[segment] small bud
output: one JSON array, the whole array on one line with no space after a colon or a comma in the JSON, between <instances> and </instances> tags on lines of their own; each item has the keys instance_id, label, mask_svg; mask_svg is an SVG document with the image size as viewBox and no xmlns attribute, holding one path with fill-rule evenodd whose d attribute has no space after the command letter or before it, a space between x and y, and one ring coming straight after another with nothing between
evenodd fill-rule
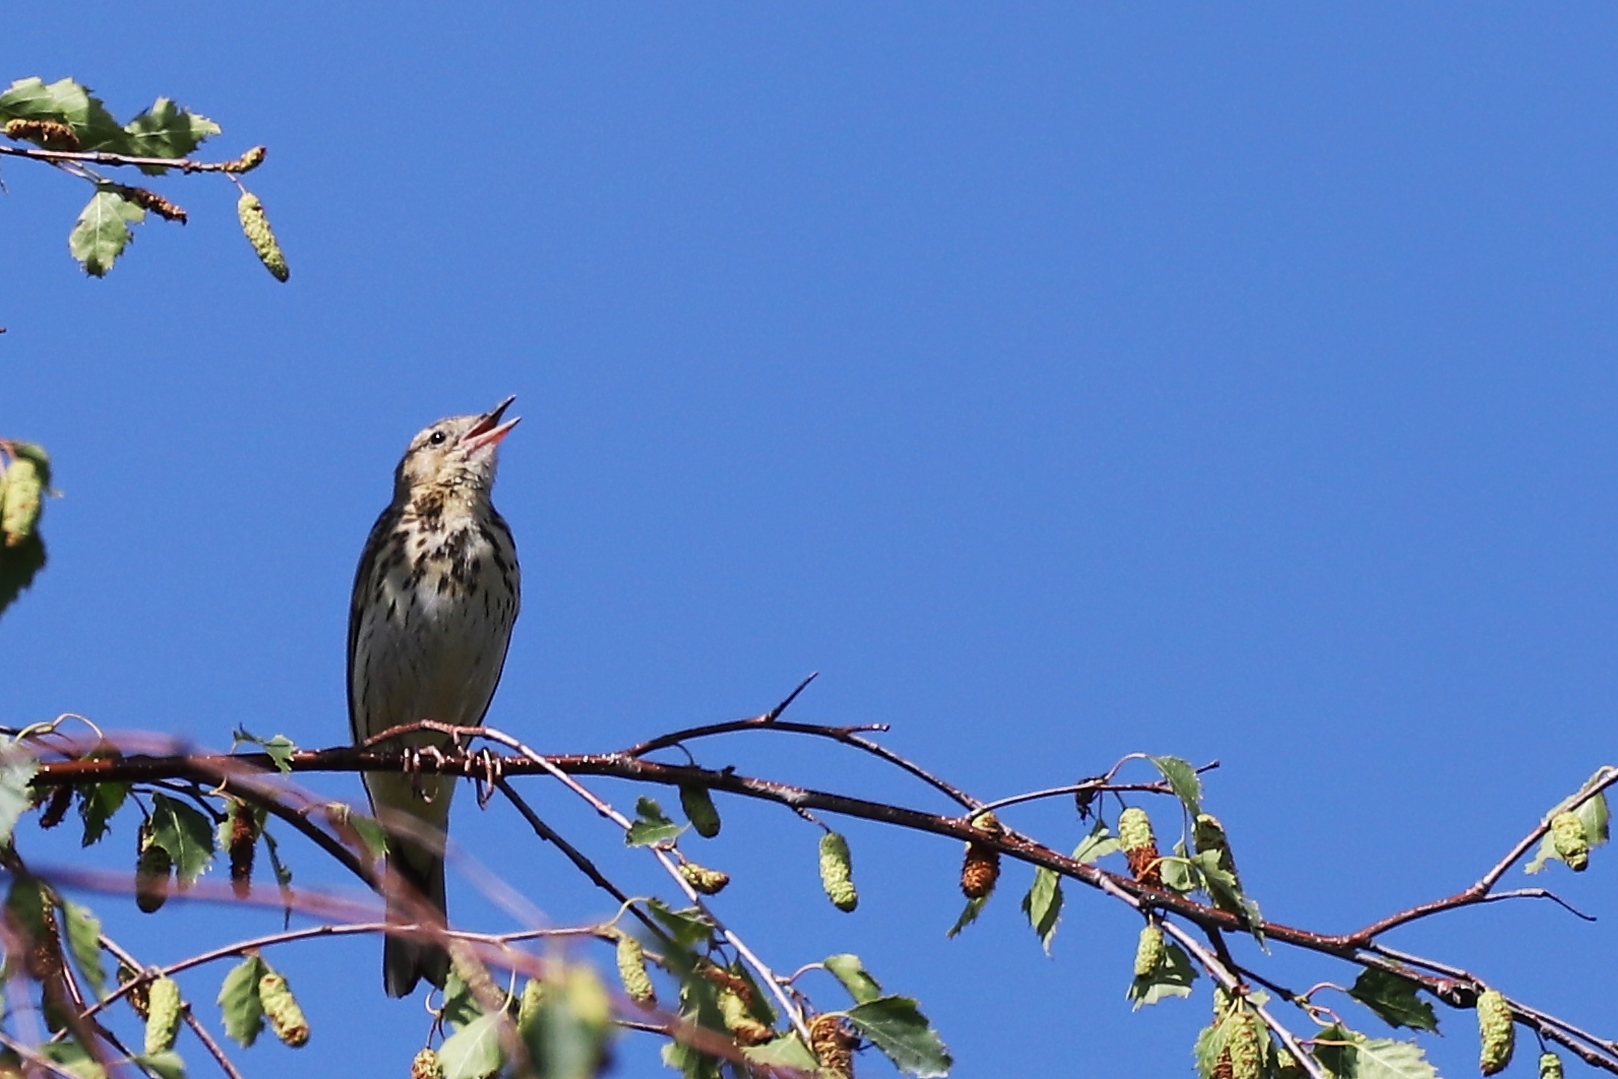
<instances>
[{"instance_id":1,"label":"small bud","mask_svg":"<svg viewBox=\"0 0 1618 1079\"><path fill-rule=\"evenodd\" d=\"M168 977L161 977L150 983L148 990L148 1012L145 1029L144 1052L149 1055L167 1051L173 1048L181 1019L181 996L178 984Z\"/></svg>"},{"instance_id":2,"label":"small bud","mask_svg":"<svg viewBox=\"0 0 1618 1079\"><path fill-rule=\"evenodd\" d=\"M260 827L256 811L245 802L231 801L229 817L230 833L228 846L230 869L230 879L233 892L239 898L246 898L250 895L252 870Z\"/></svg>"},{"instance_id":3,"label":"small bud","mask_svg":"<svg viewBox=\"0 0 1618 1079\"><path fill-rule=\"evenodd\" d=\"M1564 1074L1562 1061L1555 1052L1546 1051L1539 1057L1539 1079L1563 1079Z\"/></svg>"},{"instance_id":4,"label":"small bud","mask_svg":"<svg viewBox=\"0 0 1618 1079\"><path fill-rule=\"evenodd\" d=\"M259 984L260 997L265 1014L273 1031L282 1042L292 1048L301 1047L309 1041L310 1031L304 1016L284 977L278 973L271 971L261 976Z\"/></svg>"},{"instance_id":5,"label":"small bud","mask_svg":"<svg viewBox=\"0 0 1618 1079\"><path fill-rule=\"evenodd\" d=\"M726 1028L740 1045L747 1046L761 1045L773 1039L774 1035L773 1029L753 1017L741 996L733 990L725 989L719 993L718 1002Z\"/></svg>"},{"instance_id":6,"label":"small bud","mask_svg":"<svg viewBox=\"0 0 1618 1079\"><path fill-rule=\"evenodd\" d=\"M656 1004L655 990L649 975L641 942L629 933L620 933L616 945L616 960L619 976L627 996L638 1004L644 1006L652 1006Z\"/></svg>"},{"instance_id":7,"label":"small bud","mask_svg":"<svg viewBox=\"0 0 1618 1079\"><path fill-rule=\"evenodd\" d=\"M1138 881L1153 887L1162 887L1160 865L1161 857L1158 851L1150 820L1145 811L1136 807L1127 807L1119 814L1118 827L1120 847L1124 852L1133 877Z\"/></svg>"},{"instance_id":8,"label":"small bud","mask_svg":"<svg viewBox=\"0 0 1618 1079\"><path fill-rule=\"evenodd\" d=\"M261 202L257 196L244 191L238 201L238 214L242 229L266 269L278 280L284 282L289 279L289 270L283 253L267 219Z\"/></svg>"},{"instance_id":9,"label":"small bud","mask_svg":"<svg viewBox=\"0 0 1618 1079\"><path fill-rule=\"evenodd\" d=\"M39 824L42 829L48 830L59 826L72 802L73 790L72 786L63 785L54 788L40 817Z\"/></svg>"},{"instance_id":10,"label":"small bud","mask_svg":"<svg viewBox=\"0 0 1618 1079\"><path fill-rule=\"evenodd\" d=\"M142 825L138 834L138 857L135 875L135 891L137 906L143 913L154 913L165 904L170 888L172 869L172 859L167 849L154 842L149 822Z\"/></svg>"},{"instance_id":11,"label":"small bud","mask_svg":"<svg viewBox=\"0 0 1618 1079\"><path fill-rule=\"evenodd\" d=\"M410 1079L444 1079L445 1074L438 1055L432 1048L428 1047L418 1052L412 1062L410 1074Z\"/></svg>"},{"instance_id":12,"label":"small bud","mask_svg":"<svg viewBox=\"0 0 1618 1079\"><path fill-rule=\"evenodd\" d=\"M704 787L693 785L681 785L679 789L682 809L696 832L703 838L715 838L721 830L721 821L708 789Z\"/></svg>"},{"instance_id":13,"label":"small bud","mask_svg":"<svg viewBox=\"0 0 1618 1079\"><path fill-rule=\"evenodd\" d=\"M850 850L844 836L834 832L828 832L822 836L819 846L819 867L824 890L831 902L841 911L850 912L856 909L858 902L857 892L852 879Z\"/></svg>"},{"instance_id":14,"label":"small bud","mask_svg":"<svg viewBox=\"0 0 1618 1079\"><path fill-rule=\"evenodd\" d=\"M1510 1063L1514 1049L1514 1026L1509 1006L1500 992L1490 989L1479 994L1475 1006L1479 1025L1481 1046L1480 1067L1483 1075L1489 1076L1499 1073Z\"/></svg>"},{"instance_id":15,"label":"small bud","mask_svg":"<svg viewBox=\"0 0 1618 1079\"><path fill-rule=\"evenodd\" d=\"M1563 812L1555 815L1550 824L1550 832L1555 853L1575 872L1582 872L1588 864L1590 846L1583 823L1574 812Z\"/></svg>"},{"instance_id":16,"label":"small bud","mask_svg":"<svg viewBox=\"0 0 1618 1079\"><path fill-rule=\"evenodd\" d=\"M810 1047L821 1070L819 1074L826 1079L853 1079L853 1058L852 1051L859 1042L847 1029L841 1017L835 1014L823 1014L815 1017L809 1025Z\"/></svg>"},{"instance_id":17,"label":"small bud","mask_svg":"<svg viewBox=\"0 0 1618 1079\"><path fill-rule=\"evenodd\" d=\"M1134 964L1134 977L1139 978L1148 978L1157 971L1163 959L1165 948L1163 933L1156 924L1147 924L1140 932Z\"/></svg>"},{"instance_id":18,"label":"small bud","mask_svg":"<svg viewBox=\"0 0 1618 1079\"><path fill-rule=\"evenodd\" d=\"M694 890L703 895L715 895L724 889L730 881L729 875L721 871L710 869L691 862L683 862L679 867L682 876Z\"/></svg>"}]
</instances>

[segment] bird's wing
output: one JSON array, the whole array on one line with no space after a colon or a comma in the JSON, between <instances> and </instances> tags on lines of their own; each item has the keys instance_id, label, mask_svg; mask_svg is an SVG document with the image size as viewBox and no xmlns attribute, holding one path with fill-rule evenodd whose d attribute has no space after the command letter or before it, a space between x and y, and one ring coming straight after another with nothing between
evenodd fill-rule
<instances>
[{"instance_id":1,"label":"bird's wing","mask_svg":"<svg viewBox=\"0 0 1618 1079\"><path fill-rule=\"evenodd\" d=\"M348 712L351 734L357 745L369 732L362 732L356 712L355 673L356 646L362 622L367 590L373 576L376 559L385 546L384 539L397 526L402 510L396 505L391 505L380 514L367 539L357 568L351 599L347 644L347 690Z\"/></svg>"}]
</instances>

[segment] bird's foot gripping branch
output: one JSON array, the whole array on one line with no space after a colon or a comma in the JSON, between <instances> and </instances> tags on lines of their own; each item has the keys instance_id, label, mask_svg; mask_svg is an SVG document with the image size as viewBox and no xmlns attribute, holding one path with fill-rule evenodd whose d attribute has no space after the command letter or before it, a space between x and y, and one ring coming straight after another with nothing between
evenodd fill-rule
<instances>
[{"instance_id":1,"label":"bird's foot gripping branch","mask_svg":"<svg viewBox=\"0 0 1618 1079\"><path fill-rule=\"evenodd\" d=\"M1542 1076L1560 1075L1559 1050L1618 1075L1618 1045L1492 988L1460 966L1392 949L1382 938L1396 927L1475 904L1522 898L1561 899L1543 888L1498 888L1512 867L1582 869L1607 836L1606 791L1618 770L1605 767L1553 809L1470 888L1339 935L1265 921L1237 869L1236 843L1208 808L1199 770L1174 757L1130 755L1096 778L984 802L873 740L874 727L831 727L783 720L784 704L758 717L671 732L614 754L543 755L496 729L424 723L379 733L368 748L305 749L238 731L237 753L195 753L156 737L108 737L75 716L8 733L0 755L0 824L9 840L0 863L10 878L3 942L13 982L0 1042L11 1065L85 1077L125 1069L165 1077L183 1073L181 1027L227 1076L240 1074L220 1040L250 1046L266 1030L290 1046L320 1037L321 1016L304 1014L274 958L283 948L364 933L442 947L452 965L411 1068L412 1076L591 1076L604 1067L615 1039L633 1031L662 1039L664 1061L688 1077L812 1074L848 1077L883 1056L905 1075L945 1076L953 1062L914 998L888 990L853 953L766 963L724 908L729 873L705 864L699 849L723 827L714 794L787 807L801 820L829 902L844 912L858 908L854 857L833 820L853 818L963 844L960 884L966 903L950 937L984 915L1011 859L1033 870L1021 913L1049 950L1069 885L1078 884L1140 916L1134 965L1117 975L1135 1008L1192 997L1201 978L1211 983L1211 1019L1193 1047L1202 1078L1436 1076L1420 1038L1439 1029L1438 1006L1476 1012L1482 1072L1504 1069L1520 1034L1537 1040ZM462 777L476 784L481 805L501 801L610 899L610 916L584 925L538 927L544 895L522 896L470 869L470 880L530 928L497 934L449 924L382 856L389 841L433 842L441 832L368 816L305 791L291 777L316 771ZM658 758L669 749L691 754L719 735L816 737L883 760L922 784L933 811ZM132 894L139 909L161 917L175 900L281 911L282 927L155 966L128 952L106 929L119 908L84 896ZM22 854L24 814L49 831L75 810L83 844L129 842L134 872L109 872ZM1284 947L1357 966L1349 986L1324 980L1298 992L1265 972L1269 951ZM664 872L662 895L634 895L602 870L588 849L602 842L639 849ZM1055 846L1016 830L1017 806L1056 797L1075 800L1075 835ZM603 834L561 834L533 808L544 785L586 802L603 823ZM365 891L295 882L289 863L327 856L387 900L388 919ZM610 804L587 784L602 776L642 785L632 813ZM450 747L434 755L378 749L412 733L431 735ZM229 863L228 880L216 884L205 874L215 862ZM50 844L27 826L28 845Z\"/></svg>"}]
</instances>

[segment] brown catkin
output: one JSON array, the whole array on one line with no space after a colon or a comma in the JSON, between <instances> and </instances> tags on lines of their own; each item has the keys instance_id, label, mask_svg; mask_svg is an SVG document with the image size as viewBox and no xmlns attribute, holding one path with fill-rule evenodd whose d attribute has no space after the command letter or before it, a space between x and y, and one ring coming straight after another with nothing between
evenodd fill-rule
<instances>
[{"instance_id":1,"label":"brown catkin","mask_svg":"<svg viewBox=\"0 0 1618 1079\"><path fill-rule=\"evenodd\" d=\"M682 876L694 890L703 895L716 895L730 883L730 877L724 872L707 868L692 862L684 862L679 867Z\"/></svg>"},{"instance_id":2,"label":"brown catkin","mask_svg":"<svg viewBox=\"0 0 1618 1079\"><path fill-rule=\"evenodd\" d=\"M1509 1006L1498 991L1487 989L1478 995L1475 1006L1480 1030L1480 1068L1483 1075L1490 1076L1502 1071L1510 1063L1514 1050L1514 1025Z\"/></svg>"},{"instance_id":3,"label":"brown catkin","mask_svg":"<svg viewBox=\"0 0 1618 1079\"><path fill-rule=\"evenodd\" d=\"M718 1002L725 1025L737 1042L743 1046L754 1046L763 1044L773 1039L775 1031L754 1017L749 1010L748 1005L741 995L729 989L720 991Z\"/></svg>"},{"instance_id":4,"label":"brown catkin","mask_svg":"<svg viewBox=\"0 0 1618 1079\"><path fill-rule=\"evenodd\" d=\"M73 795L73 787L63 785L55 788L52 792L38 822L42 829L53 829L62 822L71 803Z\"/></svg>"},{"instance_id":5,"label":"brown catkin","mask_svg":"<svg viewBox=\"0 0 1618 1079\"><path fill-rule=\"evenodd\" d=\"M858 1040L849 1032L840 1015L822 1014L812 1020L809 1027L811 1049L825 1079L853 1079L853 1050Z\"/></svg>"},{"instance_id":6,"label":"brown catkin","mask_svg":"<svg viewBox=\"0 0 1618 1079\"><path fill-rule=\"evenodd\" d=\"M1157 848L1150 820L1145 811L1136 807L1127 807L1119 814L1118 827L1120 847L1124 852L1132 875L1139 882L1154 887L1162 888L1160 865L1161 857Z\"/></svg>"},{"instance_id":7,"label":"brown catkin","mask_svg":"<svg viewBox=\"0 0 1618 1079\"><path fill-rule=\"evenodd\" d=\"M33 141L47 149L63 151L77 151L81 144L74 130L67 125L51 120L19 118L8 121L4 128L5 135L11 139Z\"/></svg>"},{"instance_id":8,"label":"brown catkin","mask_svg":"<svg viewBox=\"0 0 1618 1079\"><path fill-rule=\"evenodd\" d=\"M259 145L251 148L234 161L225 164L223 171L230 173L246 173L256 168L263 163L267 154L267 146Z\"/></svg>"},{"instance_id":9,"label":"brown catkin","mask_svg":"<svg viewBox=\"0 0 1618 1079\"><path fill-rule=\"evenodd\" d=\"M1000 871L1000 853L996 848L971 840L966 845L959 886L966 897L973 900L985 899L992 893Z\"/></svg>"},{"instance_id":10,"label":"brown catkin","mask_svg":"<svg viewBox=\"0 0 1618 1079\"><path fill-rule=\"evenodd\" d=\"M238 201L238 215L242 229L266 269L278 280L284 282L289 279L289 269L283 253L267 219L262 203L256 195L244 191Z\"/></svg>"},{"instance_id":11,"label":"brown catkin","mask_svg":"<svg viewBox=\"0 0 1618 1079\"><path fill-rule=\"evenodd\" d=\"M126 200L167 220L177 221L184 225L188 219L187 211L157 193L148 189L136 187L122 187L118 191Z\"/></svg>"},{"instance_id":12,"label":"brown catkin","mask_svg":"<svg viewBox=\"0 0 1618 1079\"><path fill-rule=\"evenodd\" d=\"M428 1047L418 1052L412 1062L410 1074L410 1079L444 1079L444 1071L438 1055L432 1048Z\"/></svg>"},{"instance_id":13,"label":"brown catkin","mask_svg":"<svg viewBox=\"0 0 1618 1079\"><path fill-rule=\"evenodd\" d=\"M149 982L142 982L125 993L125 999L141 1020L145 1021L149 1014ZM124 963L120 962L117 973L117 979L120 986L133 982L139 977L139 973Z\"/></svg>"},{"instance_id":14,"label":"brown catkin","mask_svg":"<svg viewBox=\"0 0 1618 1079\"><path fill-rule=\"evenodd\" d=\"M230 837L228 847L232 890L238 898L248 898L251 890L251 879L258 836L260 831L257 816L252 807L243 802L231 802L229 819L230 827Z\"/></svg>"}]
</instances>

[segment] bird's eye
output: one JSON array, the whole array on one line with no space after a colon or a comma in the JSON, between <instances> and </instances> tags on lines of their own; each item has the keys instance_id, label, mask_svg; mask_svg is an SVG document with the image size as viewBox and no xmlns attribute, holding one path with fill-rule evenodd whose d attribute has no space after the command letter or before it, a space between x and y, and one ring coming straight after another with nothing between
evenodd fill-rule
<instances>
[{"instance_id":1,"label":"bird's eye","mask_svg":"<svg viewBox=\"0 0 1618 1079\"><path fill-rule=\"evenodd\" d=\"M435 445L440 445L446 441L446 436L444 432L440 431L434 431L429 439L430 444Z\"/></svg>"}]
</instances>

